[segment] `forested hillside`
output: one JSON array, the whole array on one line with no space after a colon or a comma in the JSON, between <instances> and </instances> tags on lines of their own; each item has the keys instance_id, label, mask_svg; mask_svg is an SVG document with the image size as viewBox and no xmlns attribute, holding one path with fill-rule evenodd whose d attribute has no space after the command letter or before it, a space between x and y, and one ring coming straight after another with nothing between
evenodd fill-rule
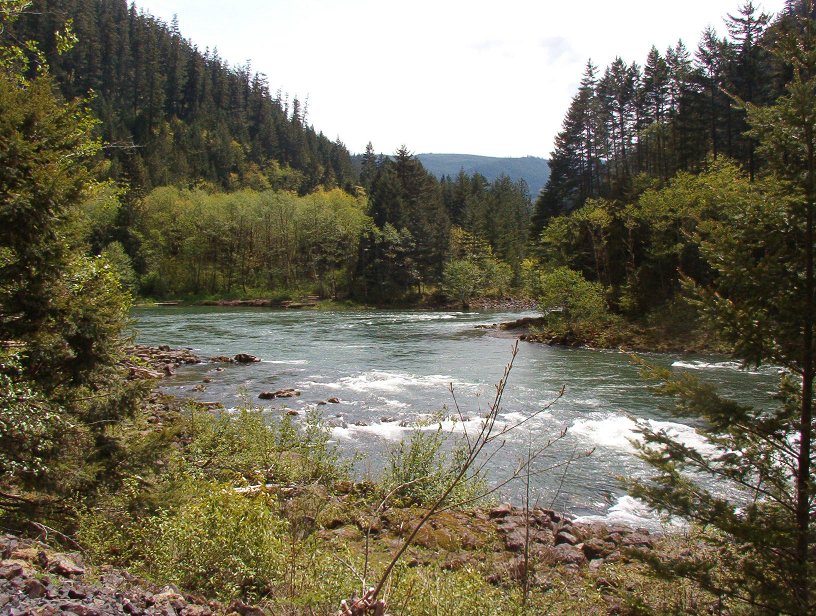
<instances>
[{"instance_id":1,"label":"forested hillside","mask_svg":"<svg viewBox=\"0 0 816 616\"><path fill-rule=\"evenodd\" d=\"M352 189L355 179L348 151L342 143L331 141L308 124L306 104L280 93L270 93L266 75L253 72L249 65L233 67L220 58L215 42L203 50L183 36L176 23L166 24L123 0L36 0L13 26L8 39L44 41L40 48L65 99L91 95L91 108L100 121L99 128L110 167L105 175L147 192L153 186L207 182L220 189L253 188L283 188L305 194L319 186ZM54 35L69 19L79 44L59 55Z\"/></svg>"},{"instance_id":2,"label":"forested hillside","mask_svg":"<svg viewBox=\"0 0 816 616\"><path fill-rule=\"evenodd\" d=\"M692 51L682 41L663 52L653 47L642 65L619 58L603 70L588 61L580 86L566 114L550 160L551 177L536 202L531 231L540 268L565 267L598 287L610 311L631 318L640 318L674 304L684 276L704 282L714 275L691 235L703 219L717 216L729 192L740 193L731 179L749 187L769 172L768 149L759 147L757 133L749 129L749 109L769 105L782 95L793 70L770 51L779 39L795 27L796 17L806 11L802 2L786 2L786 10L774 19L747 1L726 18L727 37L720 37L714 29L706 29ZM722 186L721 199L693 197L690 191L718 181ZM688 313L672 317L688 323Z\"/></svg>"},{"instance_id":3,"label":"forested hillside","mask_svg":"<svg viewBox=\"0 0 816 616\"><path fill-rule=\"evenodd\" d=\"M439 178L446 176L455 177L462 171L469 175L479 174L492 182L504 174L514 181L523 180L527 183L531 196L537 196L546 183L549 176L549 167L546 159L530 156L518 158L508 158L462 154L451 154L421 153L416 155L429 172Z\"/></svg>"},{"instance_id":4,"label":"forested hillside","mask_svg":"<svg viewBox=\"0 0 816 616\"><path fill-rule=\"evenodd\" d=\"M215 47L202 50L182 35L176 23L166 24L122 0L36 0L6 31L5 42L41 41L41 57L33 57L28 73L35 74L39 63L46 64L64 99L84 98L98 121L94 129L103 143L99 177L114 182L90 197L82 209L81 230L93 253L105 255L134 294L151 297L293 295L315 293L325 297L348 297L367 302L415 301L430 295L455 297L466 302L473 294L504 293L519 280L526 243L531 200L524 186L501 175L490 182L477 174L439 181L405 148L390 157L363 154L361 175L342 143L332 142L308 125L306 105L269 91L266 77L247 66L231 67L221 60ZM62 54L53 33L67 23L77 44ZM462 277L444 271L456 259L468 261L467 291L462 295Z\"/></svg>"},{"instance_id":5,"label":"forested hillside","mask_svg":"<svg viewBox=\"0 0 816 616\"><path fill-rule=\"evenodd\" d=\"M721 156L739 162L752 178L766 163L756 152L756 139L748 135L744 104L765 105L779 97L789 74L768 50L780 33L790 26L783 14L772 24L770 15L761 12L752 2L746 2L725 20L729 37L722 37L712 27L705 30L695 48L689 49L683 41L663 51L653 47L642 63L618 57L611 65L601 69L589 61L556 140L550 161L552 176L536 205L535 228L539 232L550 217L575 210L589 198L630 199L649 187L662 186L679 171L699 172ZM787 2L787 12L795 12L800 2Z\"/></svg>"}]
</instances>

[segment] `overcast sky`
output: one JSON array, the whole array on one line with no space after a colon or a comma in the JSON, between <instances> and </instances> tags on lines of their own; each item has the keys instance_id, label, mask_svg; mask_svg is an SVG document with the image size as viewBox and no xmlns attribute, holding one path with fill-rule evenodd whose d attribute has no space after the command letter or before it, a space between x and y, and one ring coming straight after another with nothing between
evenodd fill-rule
<instances>
[{"instance_id":1,"label":"overcast sky","mask_svg":"<svg viewBox=\"0 0 816 616\"><path fill-rule=\"evenodd\" d=\"M201 49L217 47L220 56L234 66L250 60L253 70L267 74L271 88L308 101L308 121L332 140L339 137L351 151L359 154L370 140L377 152L392 153L402 144L415 153L462 153L495 156L549 156L553 142L588 59L603 68L617 56L642 65L652 44L662 51L681 38L692 53L704 28L710 25L725 35L724 16L736 13L743 0L441 0L136 0L137 6L168 22L177 14L181 33ZM763 10L774 13L782 9L784 0L753 0Z\"/></svg>"}]
</instances>

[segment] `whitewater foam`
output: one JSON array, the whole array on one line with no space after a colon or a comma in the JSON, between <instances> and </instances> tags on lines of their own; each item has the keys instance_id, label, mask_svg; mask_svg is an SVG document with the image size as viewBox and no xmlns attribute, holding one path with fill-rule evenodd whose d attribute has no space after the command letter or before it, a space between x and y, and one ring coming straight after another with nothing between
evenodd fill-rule
<instances>
[{"instance_id":1,"label":"whitewater foam","mask_svg":"<svg viewBox=\"0 0 816 616\"><path fill-rule=\"evenodd\" d=\"M379 392L400 393L411 387L431 388L438 389L451 383L452 377L445 375L436 375L418 376L413 374L373 370L358 375L342 378L338 382L326 384L327 387L348 389L358 393Z\"/></svg>"},{"instance_id":2,"label":"whitewater foam","mask_svg":"<svg viewBox=\"0 0 816 616\"><path fill-rule=\"evenodd\" d=\"M402 440L406 432L412 429L395 422L388 422L386 423L376 423L369 425L359 425L349 424L344 427L332 428L332 436L337 439L351 440L355 440L364 434L370 435L391 441L398 441Z\"/></svg>"},{"instance_id":3,"label":"whitewater foam","mask_svg":"<svg viewBox=\"0 0 816 616\"><path fill-rule=\"evenodd\" d=\"M634 442L643 442L643 437L638 431L642 428L647 428L657 432L664 432L673 439L705 455L711 455L720 451L691 426L674 422L659 421L653 419L643 420L617 414L598 419L577 419L569 429L569 433L580 435L603 447L613 448L631 452L635 451Z\"/></svg>"},{"instance_id":4,"label":"whitewater foam","mask_svg":"<svg viewBox=\"0 0 816 616\"><path fill-rule=\"evenodd\" d=\"M610 507L605 514L580 516L574 520L579 523L588 523L597 521L609 524L623 524L635 528L642 527L651 530L664 530L668 528L677 529L685 527L685 522L676 518L666 520L653 511L643 502L628 495L623 495L618 498L615 504Z\"/></svg>"},{"instance_id":5,"label":"whitewater foam","mask_svg":"<svg viewBox=\"0 0 816 616\"><path fill-rule=\"evenodd\" d=\"M296 359L294 360L262 360L261 363L273 364L282 365L308 365L310 360L302 359Z\"/></svg>"},{"instance_id":6,"label":"whitewater foam","mask_svg":"<svg viewBox=\"0 0 816 616\"><path fill-rule=\"evenodd\" d=\"M739 362L734 361L708 362L700 360L687 361L677 360L672 363L672 367L689 370L729 370L754 375L773 375L778 374L783 370L777 366L760 366L759 368L751 369L744 368Z\"/></svg>"}]
</instances>

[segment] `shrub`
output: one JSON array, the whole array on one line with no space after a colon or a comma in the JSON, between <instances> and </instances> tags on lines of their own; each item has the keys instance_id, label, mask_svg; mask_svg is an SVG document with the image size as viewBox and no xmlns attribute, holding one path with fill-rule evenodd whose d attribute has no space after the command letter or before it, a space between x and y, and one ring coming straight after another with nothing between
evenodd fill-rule
<instances>
[{"instance_id":1,"label":"shrub","mask_svg":"<svg viewBox=\"0 0 816 616\"><path fill-rule=\"evenodd\" d=\"M442 495L467 455L467 448L465 443L444 432L441 421L435 429L427 429L429 424L418 424L412 434L389 449L387 466L383 482L384 488L404 504L430 505ZM473 500L486 491L486 481L479 473L475 473L454 490L447 500L446 504Z\"/></svg>"},{"instance_id":2,"label":"shrub","mask_svg":"<svg viewBox=\"0 0 816 616\"><path fill-rule=\"evenodd\" d=\"M329 444L330 433L323 424L320 414L315 411L308 411L301 427L291 416L285 415L278 419L272 419L260 409L242 409L236 414L223 413L217 416L206 413L194 413L191 418L192 442L177 461L183 471L198 477L215 481L297 483L318 481L326 484L346 477L349 468L340 461L339 452Z\"/></svg>"},{"instance_id":3,"label":"shrub","mask_svg":"<svg viewBox=\"0 0 816 616\"><path fill-rule=\"evenodd\" d=\"M174 583L183 589L227 600L240 595L257 600L266 595L272 587L281 582L285 569L285 523L279 515L274 498L264 493L251 496L235 493L231 487L215 483L190 481L186 487L187 501L178 506L165 509L125 530L100 518L90 521L80 538L98 548L106 545L109 549L117 543L129 552L129 560L135 572L162 583Z\"/></svg>"}]
</instances>

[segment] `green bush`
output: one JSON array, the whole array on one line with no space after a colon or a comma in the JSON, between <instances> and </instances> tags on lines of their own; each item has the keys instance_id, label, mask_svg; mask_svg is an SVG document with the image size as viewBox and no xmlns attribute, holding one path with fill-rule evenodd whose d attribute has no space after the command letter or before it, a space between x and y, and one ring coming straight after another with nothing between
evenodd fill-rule
<instances>
[{"instance_id":1,"label":"green bush","mask_svg":"<svg viewBox=\"0 0 816 616\"><path fill-rule=\"evenodd\" d=\"M466 442L456 439L444 431L441 422L436 429L427 430L428 424L420 424L408 437L392 447L388 453L388 460L383 483L384 489L403 504L431 505L442 495L458 472L468 453ZM454 489L447 499L448 504L473 500L486 491L486 480L477 472L469 477Z\"/></svg>"},{"instance_id":2,"label":"green bush","mask_svg":"<svg viewBox=\"0 0 816 616\"><path fill-rule=\"evenodd\" d=\"M251 496L236 493L232 487L215 483L189 481L185 487L186 501L140 520L126 517L130 524L121 526L116 519L100 514L89 516L84 522L78 538L93 551L117 554L126 561L134 572L162 584L173 583L185 590L225 600L240 596L257 600L265 596L284 578L286 554L286 524L280 515L274 498L263 492Z\"/></svg>"},{"instance_id":3,"label":"green bush","mask_svg":"<svg viewBox=\"0 0 816 616\"><path fill-rule=\"evenodd\" d=\"M566 267L559 266L545 271L529 271L528 276L528 288L538 304L540 310L548 314L554 320L559 320L569 324L582 321L598 321L607 317L608 310L603 286L596 282L587 281L581 273Z\"/></svg>"},{"instance_id":4,"label":"green bush","mask_svg":"<svg viewBox=\"0 0 816 616\"><path fill-rule=\"evenodd\" d=\"M192 441L177 461L180 470L204 479L242 483L307 483L316 481L327 484L347 476L349 467L341 462L338 451L329 443L330 435L317 411L308 411L301 426L293 417L286 415L274 420L260 409L242 409L237 414L223 413L215 417L208 412L192 414L190 421Z\"/></svg>"},{"instance_id":5,"label":"green bush","mask_svg":"<svg viewBox=\"0 0 816 616\"><path fill-rule=\"evenodd\" d=\"M62 409L57 405L48 403L34 384L25 379L19 354L0 351L0 481L26 484L29 480L48 472L47 462L56 455L60 435L69 429L69 424L64 418Z\"/></svg>"}]
</instances>

